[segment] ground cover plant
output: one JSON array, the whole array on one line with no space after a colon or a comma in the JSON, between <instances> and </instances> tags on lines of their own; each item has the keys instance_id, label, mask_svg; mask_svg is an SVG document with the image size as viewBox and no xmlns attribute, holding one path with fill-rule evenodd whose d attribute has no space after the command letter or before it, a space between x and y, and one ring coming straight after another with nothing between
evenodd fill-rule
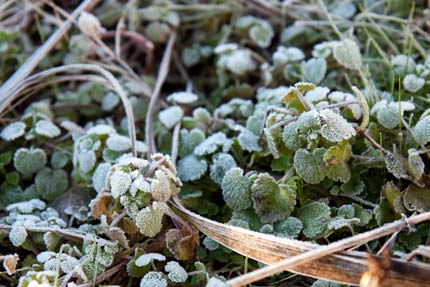
<instances>
[{"instance_id":1,"label":"ground cover plant","mask_svg":"<svg viewBox=\"0 0 430 287\"><path fill-rule=\"evenodd\" d=\"M226 1L154 1L132 0L38 1L10 0L0 3L0 258L4 269L0 271L0 285L5 286L127 286L156 287L179 286L392 286L429 286L430 192L429 164L430 120L429 90L430 82L430 10L427 1L392 0Z\"/></svg>"}]
</instances>

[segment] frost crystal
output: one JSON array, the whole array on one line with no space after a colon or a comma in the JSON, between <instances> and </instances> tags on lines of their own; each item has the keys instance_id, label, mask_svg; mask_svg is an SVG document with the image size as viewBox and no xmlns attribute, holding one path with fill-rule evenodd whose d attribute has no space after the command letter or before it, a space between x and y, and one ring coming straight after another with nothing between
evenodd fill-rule
<instances>
[{"instance_id":1,"label":"frost crystal","mask_svg":"<svg viewBox=\"0 0 430 287\"><path fill-rule=\"evenodd\" d=\"M140 267L145 266L149 264L154 260L161 261L165 261L166 259L167 258L163 255L158 253L146 253L148 254L144 254L138 257L135 262L135 265Z\"/></svg>"},{"instance_id":2,"label":"frost crystal","mask_svg":"<svg viewBox=\"0 0 430 287\"><path fill-rule=\"evenodd\" d=\"M226 174L223 179L221 184L223 197L229 207L235 210L240 210L245 209L251 206L251 201L250 182L248 178L243 175L243 170L240 168L231 168Z\"/></svg>"},{"instance_id":3,"label":"frost crystal","mask_svg":"<svg viewBox=\"0 0 430 287\"><path fill-rule=\"evenodd\" d=\"M207 168L207 164L205 160L197 158L195 155L191 154L178 161L178 175L181 179L181 180L185 182L188 181L192 181L201 178L206 172Z\"/></svg>"},{"instance_id":4,"label":"frost crystal","mask_svg":"<svg viewBox=\"0 0 430 287\"><path fill-rule=\"evenodd\" d=\"M320 115L323 121L323 124L321 128L321 135L326 139L332 142L339 142L343 140L346 140L356 135L356 132L352 125L345 120L342 116L336 113L329 109L325 109L320 111Z\"/></svg>"},{"instance_id":5,"label":"frost crystal","mask_svg":"<svg viewBox=\"0 0 430 287\"><path fill-rule=\"evenodd\" d=\"M140 287L167 287L168 284L166 279L164 277L163 273L159 272L150 271L143 277L140 283Z\"/></svg>"},{"instance_id":6,"label":"frost crystal","mask_svg":"<svg viewBox=\"0 0 430 287\"><path fill-rule=\"evenodd\" d=\"M186 281L188 277L188 274L183 267L180 266L178 262L172 261L171 261L167 263L165 267L165 271L168 272L168 277L172 282L177 283L182 283Z\"/></svg>"},{"instance_id":7,"label":"frost crystal","mask_svg":"<svg viewBox=\"0 0 430 287\"><path fill-rule=\"evenodd\" d=\"M407 91L414 93L418 91L424 86L425 82L426 81L422 78L418 77L414 74L407 74L403 80L403 85Z\"/></svg>"},{"instance_id":8,"label":"frost crystal","mask_svg":"<svg viewBox=\"0 0 430 287\"><path fill-rule=\"evenodd\" d=\"M45 136L49 138L53 138L59 136L61 133L60 129L54 124L50 121L46 120L41 120L37 122L35 128L35 132L40 135Z\"/></svg>"},{"instance_id":9,"label":"frost crystal","mask_svg":"<svg viewBox=\"0 0 430 287\"><path fill-rule=\"evenodd\" d=\"M19 122L15 122L11 123L8 125L1 131L0 136L3 140L7 141L11 141L16 139L24 135L26 126L25 123L21 122L17 121Z\"/></svg>"},{"instance_id":10,"label":"frost crystal","mask_svg":"<svg viewBox=\"0 0 430 287\"><path fill-rule=\"evenodd\" d=\"M162 124L169 129L173 128L182 118L183 116L183 111L181 107L177 106L173 106L164 110L159 113L159 119Z\"/></svg>"}]
</instances>

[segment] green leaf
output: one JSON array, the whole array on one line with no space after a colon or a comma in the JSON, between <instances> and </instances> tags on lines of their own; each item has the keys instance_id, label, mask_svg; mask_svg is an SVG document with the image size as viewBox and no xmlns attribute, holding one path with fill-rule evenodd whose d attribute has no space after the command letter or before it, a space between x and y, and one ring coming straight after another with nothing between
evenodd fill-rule
<instances>
[{"instance_id":1,"label":"green leaf","mask_svg":"<svg viewBox=\"0 0 430 287\"><path fill-rule=\"evenodd\" d=\"M159 272L150 271L143 277L140 283L140 287L167 287L168 285L167 281L164 277L163 273Z\"/></svg>"},{"instance_id":2,"label":"green leaf","mask_svg":"<svg viewBox=\"0 0 430 287\"><path fill-rule=\"evenodd\" d=\"M425 79L418 77L414 74L407 74L403 80L403 85L405 89L406 90L410 92L415 93L422 89L425 83Z\"/></svg>"},{"instance_id":3,"label":"green leaf","mask_svg":"<svg viewBox=\"0 0 430 287\"><path fill-rule=\"evenodd\" d=\"M350 158L352 154L351 147L347 141L342 141L339 145L330 147L324 154L324 161L326 165L327 172L327 176L331 179L335 181L347 182L350 180L351 174L350 168L347 162Z\"/></svg>"},{"instance_id":4,"label":"green leaf","mask_svg":"<svg viewBox=\"0 0 430 287\"><path fill-rule=\"evenodd\" d=\"M327 149L321 148L317 148L311 153L304 149L300 149L296 151L294 158L294 166L297 173L302 179L309 183L314 184L318 184L324 179L327 174L326 168L324 164L324 155Z\"/></svg>"},{"instance_id":5,"label":"green leaf","mask_svg":"<svg viewBox=\"0 0 430 287\"><path fill-rule=\"evenodd\" d=\"M14 225L10 231L9 234L9 239L14 246L17 247L21 246L25 241L27 237L27 232L24 226L18 226Z\"/></svg>"},{"instance_id":6,"label":"green leaf","mask_svg":"<svg viewBox=\"0 0 430 287\"><path fill-rule=\"evenodd\" d=\"M275 227L276 234L277 236L290 238L294 239L298 237L303 228L303 224L302 223L298 218L290 216L286 219L275 224L274 229Z\"/></svg>"},{"instance_id":7,"label":"green leaf","mask_svg":"<svg viewBox=\"0 0 430 287\"><path fill-rule=\"evenodd\" d=\"M388 129L394 129L398 125L401 118L401 117L397 108L392 107L388 107L386 108L381 108L377 113L377 118L379 123L384 127Z\"/></svg>"},{"instance_id":8,"label":"green leaf","mask_svg":"<svg viewBox=\"0 0 430 287\"><path fill-rule=\"evenodd\" d=\"M405 168L401 161L394 155L391 153L387 153L384 158L386 165L387 170L397 178L399 179L402 178L407 178L408 176Z\"/></svg>"},{"instance_id":9,"label":"green leaf","mask_svg":"<svg viewBox=\"0 0 430 287\"><path fill-rule=\"evenodd\" d=\"M47 161L45 153L42 149L36 148L37 149L29 148L31 149L24 148L20 148L15 152L14 157L14 165L17 171L26 176L30 175L38 171L44 167Z\"/></svg>"},{"instance_id":10,"label":"green leaf","mask_svg":"<svg viewBox=\"0 0 430 287\"><path fill-rule=\"evenodd\" d=\"M198 96L196 94L188 92L175 92L177 93L173 93L168 96L167 99L169 102L181 104L190 104L198 100Z\"/></svg>"},{"instance_id":11,"label":"green leaf","mask_svg":"<svg viewBox=\"0 0 430 287\"><path fill-rule=\"evenodd\" d=\"M254 181L251 187L253 205L256 212L260 217L263 223L270 223L287 218L291 213L296 203L296 193L294 189L288 185L284 184L278 184L273 177L266 173L262 174L259 174Z\"/></svg>"},{"instance_id":12,"label":"green leaf","mask_svg":"<svg viewBox=\"0 0 430 287\"><path fill-rule=\"evenodd\" d=\"M302 72L303 76L303 80L306 81L316 84L319 84L324 78L326 73L327 67L327 63L325 59L323 58L312 58L307 61L302 62L301 67Z\"/></svg>"},{"instance_id":13,"label":"green leaf","mask_svg":"<svg viewBox=\"0 0 430 287\"><path fill-rule=\"evenodd\" d=\"M311 287L341 287L341 284L332 282L326 281L319 279L317 280L313 283Z\"/></svg>"},{"instance_id":14,"label":"green leaf","mask_svg":"<svg viewBox=\"0 0 430 287\"><path fill-rule=\"evenodd\" d=\"M37 191L41 198L48 201L52 201L59 197L66 191L69 185L68 176L66 172L63 169L53 170L49 168L45 168L38 172L35 178L35 184Z\"/></svg>"},{"instance_id":15,"label":"green leaf","mask_svg":"<svg viewBox=\"0 0 430 287\"><path fill-rule=\"evenodd\" d=\"M323 203L317 202L313 202L306 205L299 209L298 214L298 218L303 224L304 230L303 228L303 233L306 237L311 238L316 238L322 234L325 231L327 224L331 219L330 214L330 207Z\"/></svg>"},{"instance_id":16,"label":"green leaf","mask_svg":"<svg viewBox=\"0 0 430 287\"><path fill-rule=\"evenodd\" d=\"M259 137L254 134L250 131L246 129L243 130L242 130L238 137L238 141L240 146L245 150L251 152L256 151L260 151L263 149L258 145Z\"/></svg>"},{"instance_id":17,"label":"green leaf","mask_svg":"<svg viewBox=\"0 0 430 287\"><path fill-rule=\"evenodd\" d=\"M19 122L13 122L9 124L2 130L0 134L0 138L1 138L6 141L12 141L24 135L25 133L26 124L23 122L17 121Z\"/></svg>"},{"instance_id":18,"label":"green leaf","mask_svg":"<svg viewBox=\"0 0 430 287\"><path fill-rule=\"evenodd\" d=\"M53 138L58 136L61 134L61 130L54 124L50 121L46 120L41 120L36 123L35 130L36 134L50 138Z\"/></svg>"},{"instance_id":19,"label":"green leaf","mask_svg":"<svg viewBox=\"0 0 430 287\"><path fill-rule=\"evenodd\" d=\"M225 201L229 207L235 210L240 210L245 209L251 206L251 196L250 185L251 183L247 177L243 175L243 169L234 167L228 170L223 179L221 185L223 197Z\"/></svg>"},{"instance_id":20,"label":"green leaf","mask_svg":"<svg viewBox=\"0 0 430 287\"><path fill-rule=\"evenodd\" d=\"M412 183L406 188L406 190L403 197L405 206L409 211L416 211L425 212L430 211L430 193L428 188L427 187L423 188L417 186Z\"/></svg>"},{"instance_id":21,"label":"green leaf","mask_svg":"<svg viewBox=\"0 0 430 287\"><path fill-rule=\"evenodd\" d=\"M200 156L206 155L214 153L217 149L225 144L228 140L225 134L221 132L220 132L213 134L198 145L194 148L194 154Z\"/></svg>"},{"instance_id":22,"label":"green leaf","mask_svg":"<svg viewBox=\"0 0 430 287\"><path fill-rule=\"evenodd\" d=\"M361 180L359 172L352 172L351 176L349 181L341 185L341 190L346 193L352 195L357 195L362 193L365 189L365 185L363 181Z\"/></svg>"},{"instance_id":23,"label":"green leaf","mask_svg":"<svg viewBox=\"0 0 430 287\"><path fill-rule=\"evenodd\" d=\"M430 140L430 118L429 116L425 116L419 120L413 129L413 135L416 142L421 146L426 145Z\"/></svg>"},{"instance_id":24,"label":"green leaf","mask_svg":"<svg viewBox=\"0 0 430 287\"><path fill-rule=\"evenodd\" d=\"M178 262L174 261L169 261L165 266L165 271L168 272L168 276L169 280L175 283L182 283L186 281L188 277L188 274L184 268L180 266Z\"/></svg>"},{"instance_id":25,"label":"green leaf","mask_svg":"<svg viewBox=\"0 0 430 287\"><path fill-rule=\"evenodd\" d=\"M205 140L205 136L203 132L199 129L195 128L189 131L185 129L182 129L180 133L180 138L179 149L178 154L182 157L184 157L192 153L195 147Z\"/></svg>"},{"instance_id":26,"label":"green leaf","mask_svg":"<svg viewBox=\"0 0 430 287\"><path fill-rule=\"evenodd\" d=\"M179 106L173 106L164 110L159 113L159 119L162 124L167 128L170 129L174 127L181 120L183 116L183 111L181 107Z\"/></svg>"},{"instance_id":27,"label":"green leaf","mask_svg":"<svg viewBox=\"0 0 430 287\"><path fill-rule=\"evenodd\" d=\"M415 179L419 180L422 176L424 172L425 166L425 165L419 153L414 149L409 149L408 152L408 169L409 171Z\"/></svg>"},{"instance_id":28,"label":"green leaf","mask_svg":"<svg viewBox=\"0 0 430 287\"><path fill-rule=\"evenodd\" d=\"M138 257L135 262L135 265L139 267L145 266L149 264L154 260L161 261L165 261L166 259L167 258L163 255L158 253L147 253Z\"/></svg>"}]
</instances>

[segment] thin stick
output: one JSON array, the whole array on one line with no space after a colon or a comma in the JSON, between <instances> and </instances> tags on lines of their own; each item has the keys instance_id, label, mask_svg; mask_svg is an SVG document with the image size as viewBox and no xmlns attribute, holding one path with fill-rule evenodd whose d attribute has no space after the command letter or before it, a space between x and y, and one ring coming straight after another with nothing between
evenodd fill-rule
<instances>
[{"instance_id":1,"label":"thin stick","mask_svg":"<svg viewBox=\"0 0 430 287\"><path fill-rule=\"evenodd\" d=\"M75 9L71 15L71 19L66 20L47 40L44 44L37 49L25 62L17 71L6 81L0 89L0 106L7 98L10 90L19 82L23 80L36 68L39 63L55 46L61 39L70 28L73 22L77 19L81 12L91 10L100 0L86 0Z\"/></svg>"},{"instance_id":2,"label":"thin stick","mask_svg":"<svg viewBox=\"0 0 430 287\"><path fill-rule=\"evenodd\" d=\"M392 233L401 230L411 224L416 224L421 222L430 220L430 211L419 215L413 216L406 220L399 220L370 231L366 232L341 240L335 242L328 245L319 247L315 249L280 261L272 265L264 267L228 281L226 286L231 287L237 287L246 285L273 275L277 273L298 265L341 251L358 244L362 244L369 241Z\"/></svg>"},{"instance_id":3,"label":"thin stick","mask_svg":"<svg viewBox=\"0 0 430 287\"><path fill-rule=\"evenodd\" d=\"M145 121L145 140L148 147L148 154L150 155L156 152L154 137L153 132L153 116L155 107L160 94L161 89L164 82L168 74L171 57L174 43L176 38L176 33L174 30L170 35L160 66L155 85L155 87L151 96Z\"/></svg>"},{"instance_id":4,"label":"thin stick","mask_svg":"<svg viewBox=\"0 0 430 287\"><path fill-rule=\"evenodd\" d=\"M174 129L173 134L172 144L171 157L173 165L177 166L176 165L176 162L178 153L179 141L179 134L181 126L181 122L179 122L175 125Z\"/></svg>"}]
</instances>

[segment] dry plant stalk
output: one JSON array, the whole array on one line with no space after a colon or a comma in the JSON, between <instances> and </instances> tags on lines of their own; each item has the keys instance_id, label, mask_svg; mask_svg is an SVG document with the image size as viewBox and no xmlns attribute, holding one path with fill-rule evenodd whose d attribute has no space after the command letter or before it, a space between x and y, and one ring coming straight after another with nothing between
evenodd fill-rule
<instances>
[{"instance_id":1,"label":"dry plant stalk","mask_svg":"<svg viewBox=\"0 0 430 287\"><path fill-rule=\"evenodd\" d=\"M203 233L224 246L252 259L272 265L255 271L257 275L253 272L227 282L229 287L242 286L271 275L282 270L288 270L292 272L321 279L352 285L359 285L362 274L367 271L367 262L368 254L364 252L350 251L341 251L351 247L393 233L406 227L410 224L416 224L430 219L430 212L414 216L406 220L399 220L376 229L324 246L307 242L277 237L272 235L264 234L237 227L222 224L203 217L186 209L177 199L175 203L181 214ZM396 259L392 259L394 269L388 271L382 286L430 286L430 268L427 264L406 262Z\"/></svg>"}]
</instances>

